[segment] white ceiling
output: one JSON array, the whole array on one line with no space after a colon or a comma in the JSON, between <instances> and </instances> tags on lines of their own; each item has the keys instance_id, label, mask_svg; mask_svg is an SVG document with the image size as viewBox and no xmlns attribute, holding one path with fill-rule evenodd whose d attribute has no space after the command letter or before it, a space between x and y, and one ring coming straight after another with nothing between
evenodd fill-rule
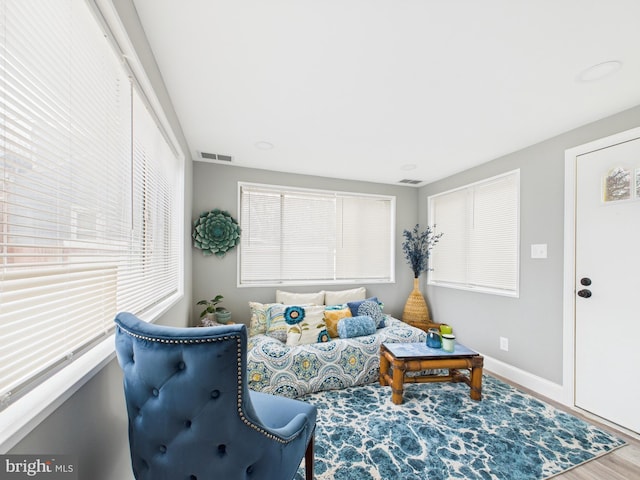
<instances>
[{"instance_id":1,"label":"white ceiling","mask_svg":"<svg viewBox=\"0 0 640 480\"><path fill-rule=\"evenodd\" d=\"M386 183L407 179L434 181L590 122L640 104L640 0L133 0L195 159L203 152L231 155L236 166ZM621 70L599 81L581 82L576 79L589 66L612 60L623 62ZM256 147L256 142L270 142L274 147L268 151Z\"/></svg>"}]
</instances>

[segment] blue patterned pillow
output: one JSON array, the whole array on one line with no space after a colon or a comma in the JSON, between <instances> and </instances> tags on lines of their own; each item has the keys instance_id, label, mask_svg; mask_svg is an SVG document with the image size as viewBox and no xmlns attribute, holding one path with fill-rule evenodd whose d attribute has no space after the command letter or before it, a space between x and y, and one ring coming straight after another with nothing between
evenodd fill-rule
<instances>
[{"instance_id":1,"label":"blue patterned pillow","mask_svg":"<svg viewBox=\"0 0 640 480\"><path fill-rule=\"evenodd\" d=\"M373 319L369 316L356 316L354 317L345 317L338 322L338 333L340 338L350 338L374 334L376 331L376 325Z\"/></svg>"},{"instance_id":2,"label":"blue patterned pillow","mask_svg":"<svg viewBox=\"0 0 640 480\"><path fill-rule=\"evenodd\" d=\"M377 297L372 297L365 300L354 302L348 302L347 304L351 311L352 317L361 316L369 316L374 320L376 328L381 328L384 324L384 316Z\"/></svg>"}]
</instances>

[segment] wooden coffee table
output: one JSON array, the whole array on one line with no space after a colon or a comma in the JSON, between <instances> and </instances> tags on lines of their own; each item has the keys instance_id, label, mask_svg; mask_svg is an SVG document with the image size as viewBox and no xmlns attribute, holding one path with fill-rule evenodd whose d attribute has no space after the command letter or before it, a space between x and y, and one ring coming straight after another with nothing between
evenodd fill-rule
<instances>
[{"instance_id":1,"label":"wooden coffee table","mask_svg":"<svg viewBox=\"0 0 640 480\"><path fill-rule=\"evenodd\" d=\"M482 384L483 357L476 352L456 342L453 353L428 347L423 343L383 343L380 348L380 385L390 385L392 389L392 400L394 404L401 404L403 400L403 384L408 383L451 382L463 382L470 386L470 397L474 400L481 400ZM448 369L448 375L427 375L407 376L407 372L418 372L432 369ZM460 369L469 371L468 375L461 373Z\"/></svg>"}]
</instances>

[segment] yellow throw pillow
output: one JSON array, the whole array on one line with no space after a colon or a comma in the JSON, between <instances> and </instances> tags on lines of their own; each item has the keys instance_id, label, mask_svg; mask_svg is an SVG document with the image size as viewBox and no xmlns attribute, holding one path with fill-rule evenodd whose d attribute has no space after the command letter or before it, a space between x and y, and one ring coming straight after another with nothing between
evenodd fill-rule
<instances>
[{"instance_id":1,"label":"yellow throw pillow","mask_svg":"<svg viewBox=\"0 0 640 480\"><path fill-rule=\"evenodd\" d=\"M350 310L347 306L347 308L335 310L324 310L324 318L327 328L328 333L331 338L339 338L338 330L337 329L338 323L342 318L351 317L352 315Z\"/></svg>"}]
</instances>

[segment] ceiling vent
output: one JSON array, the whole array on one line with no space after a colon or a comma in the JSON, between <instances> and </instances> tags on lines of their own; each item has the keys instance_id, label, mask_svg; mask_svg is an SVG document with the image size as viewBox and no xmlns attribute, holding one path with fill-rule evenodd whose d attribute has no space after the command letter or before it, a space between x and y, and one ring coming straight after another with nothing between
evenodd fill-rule
<instances>
[{"instance_id":1,"label":"ceiling vent","mask_svg":"<svg viewBox=\"0 0 640 480\"><path fill-rule=\"evenodd\" d=\"M424 181L412 179L403 179L398 182L399 183L412 185L416 185L421 183Z\"/></svg>"},{"instance_id":2,"label":"ceiling vent","mask_svg":"<svg viewBox=\"0 0 640 480\"><path fill-rule=\"evenodd\" d=\"M231 162L232 160L232 156L219 154L210 153L204 152L200 152L200 154L201 158L209 160L216 160L220 161Z\"/></svg>"}]
</instances>

